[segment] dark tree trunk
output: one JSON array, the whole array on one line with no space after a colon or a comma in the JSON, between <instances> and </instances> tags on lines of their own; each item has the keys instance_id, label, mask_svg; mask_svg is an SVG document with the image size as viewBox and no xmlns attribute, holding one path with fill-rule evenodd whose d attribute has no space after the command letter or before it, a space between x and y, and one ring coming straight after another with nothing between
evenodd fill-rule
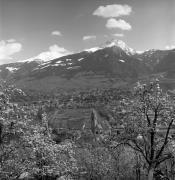
<instances>
[{"instance_id":1,"label":"dark tree trunk","mask_svg":"<svg viewBox=\"0 0 175 180\"><path fill-rule=\"evenodd\" d=\"M136 171L136 180L140 180L140 174L141 176L140 172L140 168L137 168Z\"/></svg>"}]
</instances>

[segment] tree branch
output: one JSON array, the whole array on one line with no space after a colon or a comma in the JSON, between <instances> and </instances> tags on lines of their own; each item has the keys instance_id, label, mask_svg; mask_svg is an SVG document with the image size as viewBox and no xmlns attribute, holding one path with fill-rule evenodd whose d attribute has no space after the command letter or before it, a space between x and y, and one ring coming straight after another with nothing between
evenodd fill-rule
<instances>
[{"instance_id":1,"label":"tree branch","mask_svg":"<svg viewBox=\"0 0 175 180\"><path fill-rule=\"evenodd\" d=\"M172 124L174 120L174 117L169 124L166 134L164 142L159 152L156 156L156 159L158 159L161 155L165 147L168 142L168 137Z\"/></svg>"},{"instance_id":2,"label":"tree branch","mask_svg":"<svg viewBox=\"0 0 175 180\"><path fill-rule=\"evenodd\" d=\"M140 149L142 148L140 147L139 146L135 140L132 140L133 144L134 143L138 150L136 151L139 151L143 156L148 163L150 163L149 159L148 161L148 156L146 155L146 151L144 154L144 150Z\"/></svg>"},{"instance_id":3,"label":"tree branch","mask_svg":"<svg viewBox=\"0 0 175 180\"><path fill-rule=\"evenodd\" d=\"M171 157L172 159L172 155L170 154L169 154L165 156L158 160L157 159L156 166L156 167L160 164L166 160L170 159Z\"/></svg>"}]
</instances>

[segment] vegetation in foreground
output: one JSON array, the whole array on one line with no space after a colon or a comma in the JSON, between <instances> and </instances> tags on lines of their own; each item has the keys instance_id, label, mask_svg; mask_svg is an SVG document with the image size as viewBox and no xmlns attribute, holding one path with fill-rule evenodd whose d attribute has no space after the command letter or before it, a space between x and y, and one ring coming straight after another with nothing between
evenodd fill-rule
<instances>
[{"instance_id":1,"label":"vegetation in foreground","mask_svg":"<svg viewBox=\"0 0 175 180\"><path fill-rule=\"evenodd\" d=\"M138 84L131 93L122 93L116 90L105 91L101 90L83 93L81 92L70 95L61 96L55 101L49 100L44 102L26 103L19 104L11 102L16 100L17 95L25 97L25 93L18 89L1 83L0 94L0 179L5 180L26 179L41 180L53 179L109 180L129 180L134 179L138 180L169 179L174 179L175 171L175 163L174 159L175 151L174 128L175 104L173 99L166 93L162 92L157 81L146 84ZM72 108L80 109L84 107L89 108L91 113L88 120L84 121L83 125L79 129L69 130L66 125L64 128L54 127L51 122L52 117L50 114L61 109Z\"/></svg>"}]
</instances>

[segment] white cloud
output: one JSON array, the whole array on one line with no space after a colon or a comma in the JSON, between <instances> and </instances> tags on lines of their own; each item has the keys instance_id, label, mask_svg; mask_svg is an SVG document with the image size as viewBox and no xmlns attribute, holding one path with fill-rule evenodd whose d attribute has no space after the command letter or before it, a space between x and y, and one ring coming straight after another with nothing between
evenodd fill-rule
<instances>
[{"instance_id":1,"label":"white cloud","mask_svg":"<svg viewBox=\"0 0 175 180\"><path fill-rule=\"evenodd\" d=\"M73 53L67 50L63 47L61 47L55 44L55 45L50 46L48 51L45 51L41 53L37 56L36 55L35 59L40 59L46 61L58 58L69 54L71 53Z\"/></svg>"},{"instance_id":2,"label":"white cloud","mask_svg":"<svg viewBox=\"0 0 175 180\"><path fill-rule=\"evenodd\" d=\"M0 63L4 63L7 61L5 60L12 59L12 57L11 56L16 53L20 52L22 49L22 44L18 42L15 42L15 40L11 41L13 40L6 40L8 41L1 40L0 43Z\"/></svg>"},{"instance_id":3,"label":"white cloud","mask_svg":"<svg viewBox=\"0 0 175 180\"><path fill-rule=\"evenodd\" d=\"M54 31L50 34L53 35L58 36L62 36L62 33L61 32L56 30L57 31Z\"/></svg>"},{"instance_id":4,"label":"white cloud","mask_svg":"<svg viewBox=\"0 0 175 180\"><path fill-rule=\"evenodd\" d=\"M96 36L94 35L87 35L89 36L84 36L83 38L84 42L85 40L96 39Z\"/></svg>"},{"instance_id":5,"label":"white cloud","mask_svg":"<svg viewBox=\"0 0 175 180\"><path fill-rule=\"evenodd\" d=\"M175 45L168 45L164 48L168 50L175 49Z\"/></svg>"},{"instance_id":6,"label":"white cloud","mask_svg":"<svg viewBox=\"0 0 175 180\"><path fill-rule=\"evenodd\" d=\"M124 34L118 33L114 34L113 35L113 36L118 37L124 37Z\"/></svg>"},{"instance_id":7,"label":"white cloud","mask_svg":"<svg viewBox=\"0 0 175 180\"><path fill-rule=\"evenodd\" d=\"M113 5L101 6L98 7L93 13L93 15L99 16L104 18L117 17L123 16L126 15L130 15L131 11L132 13L132 8L128 5L114 4Z\"/></svg>"},{"instance_id":8,"label":"white cloud","mask_svg":"<svg viewBox=\"0 0 175 180\"><path fill-rule=\"evenodd\" d=\"M121 19L117 20L115 18L111 18L107 20L106 27L110 29L113 28L118 28L124 30L131 30L132 28L130 24L125 21Z\"/></svg>"},{"instance_id":9,"label":"white cloud","mask_svg":"<svg viewBox=\"0 0 175 180\"><path fill-rule=\"evenodd\" d=\"M16 42L16 40L14 39L8 39L7 42L12 43L12 42Z\"/></svg>"}]
</instances>

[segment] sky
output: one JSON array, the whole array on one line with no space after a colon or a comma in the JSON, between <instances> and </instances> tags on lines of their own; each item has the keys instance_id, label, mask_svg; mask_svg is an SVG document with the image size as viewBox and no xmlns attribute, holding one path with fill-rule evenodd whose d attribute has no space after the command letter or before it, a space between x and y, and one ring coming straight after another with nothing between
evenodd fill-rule
<instances>
[{"instance_id":1,"label":"sky","mask_svg":"<svg viewBox=\"0 0 175 180\"><path fill-rule=\"evenodd\" d=\"M82 51L82 50L101 45L107 40L116 39L122 40L129 46L137 50L142 51L150 49L168 49L175 48L175 0L0 0L0 64L24 60L32 58L37 58L47 60L56 58L65 55Z\"/></svg>"}]
</instances>

